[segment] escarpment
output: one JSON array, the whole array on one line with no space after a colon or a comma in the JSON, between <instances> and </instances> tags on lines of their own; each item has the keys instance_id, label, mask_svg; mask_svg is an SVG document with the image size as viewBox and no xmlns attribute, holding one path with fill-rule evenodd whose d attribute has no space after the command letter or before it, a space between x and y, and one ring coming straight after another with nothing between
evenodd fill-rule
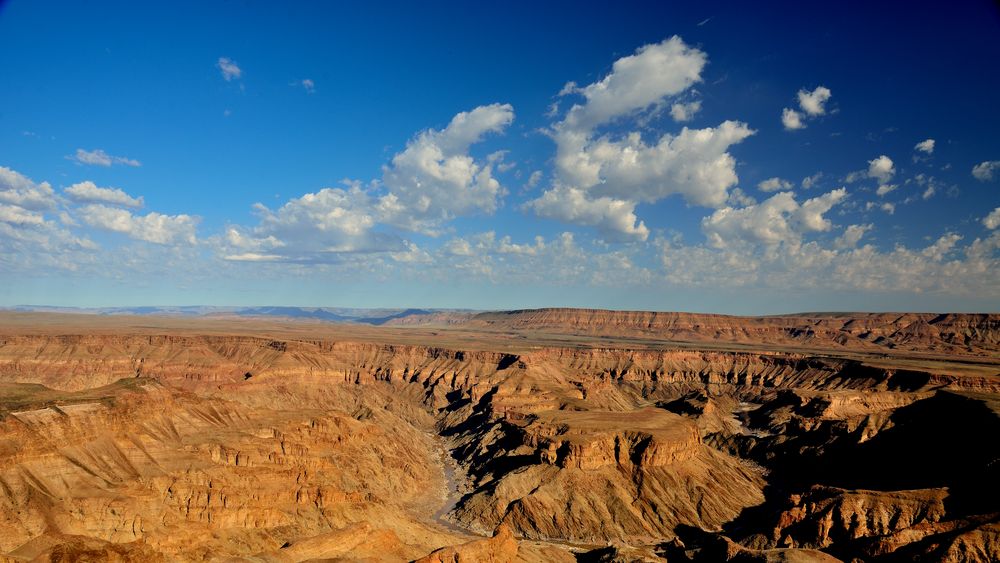
<instances>
[{"instance_id":1,"label":"escarpment","mask_svg":"<svg viewBox=\"0 0 1000 563\"><path fill-rule=\"evenodd\" d=\"M55 557L132 560L201 560L221 557L283 562L314 559L555 561L624 559L685 561L752 560L989 560L998 556L997 483L1000 385L990 359L926 361L910 356L827 356L810 351L712 347L632 346L605 341L569 346L540 345L459 347L431 340L425 345L347 339L259 337L183 332L159 334L5 334L0 339L0 553L19 561ZM991 316L819 318L813 332L834 329L874 343L877 326L903 348L905 326L918 338L954 342L965 334L975 354L991 342ZM708 323L706 319L594 315L588 322L663 330ZM777 316L764 323L763 336L789 322ZM719 334L732 335L734 328L723 318L712 321ZM543 322L566 323L563 312Z\"/></svg>"},{"instance_id":2,"label":"escarpment","mask_svg":"<svg viewBox=\"0 0 1000 563\"><path fill-rule=\"evenodd\" d=\"M636 336L655 336L663 339L700 342L717 341L757 344L790 344L865 349L899 349L981 354L990 354L1000 343L1000 315L986 314L878 313L870 314L853 313L810 315L790 315L759 317L743 317L691 313L550 308L482 313L471 318L467 323L477 326L518 330L549 330L593 335Z\"/></svg>"}]
</instances>

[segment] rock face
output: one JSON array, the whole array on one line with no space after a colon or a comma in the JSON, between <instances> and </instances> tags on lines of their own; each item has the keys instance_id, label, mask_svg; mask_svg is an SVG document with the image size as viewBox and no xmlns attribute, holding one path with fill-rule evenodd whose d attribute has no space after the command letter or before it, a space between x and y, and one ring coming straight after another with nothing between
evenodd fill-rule
<instances>
[{"instance_id":1,"label":"rock face","mask_svg":"<svg viewBox=\"0 0 1000 563\"><path fill-rule=\"evenodd\" d=\"M30 334L0 327L0 554L14 560L235 560L520 561L622 560L747 561L913 560L987 561L1000 559L999 442L1000 383L993 315L816 316L811 337L788 331L803 318L768 317L753 322L729 317L554 311L476 318L453 330L483 338L482 347L455 348L449 332L425 345L304 337L253 336L190 331ZM585 329L704 334L710 325L715 345L674 347L601 339L584 345L567 333L569 346L534 345L529 331L515 349L489 340L494 332L470 333L470 325L502 322L511 330ZM807 349L755 351L745 344L759 338L818 345L846 335L878 350L907 349L907 354L823 356ZM963 356L921 356L936 350L959 351Z\"/></svg>"}]
</instances>

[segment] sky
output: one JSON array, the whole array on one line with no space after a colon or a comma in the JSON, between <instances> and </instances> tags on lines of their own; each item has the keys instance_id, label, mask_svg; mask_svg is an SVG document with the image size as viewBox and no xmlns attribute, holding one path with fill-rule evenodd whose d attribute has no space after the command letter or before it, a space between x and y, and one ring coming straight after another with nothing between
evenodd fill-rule
<instances>
[{"instance_id":1,"label":"sky","mask_svg":"<svg viewBox=\"0 0 1000 563\"><path fill-rule=\"evenodd\" d=\"M758 314L812 311L1000 311L1000 10L995 2L768 3L578 2L469 3L65 2L13 0L0 3L0 306L261 305L502 309L556 306Z\"/></svg>"}]
</instances>

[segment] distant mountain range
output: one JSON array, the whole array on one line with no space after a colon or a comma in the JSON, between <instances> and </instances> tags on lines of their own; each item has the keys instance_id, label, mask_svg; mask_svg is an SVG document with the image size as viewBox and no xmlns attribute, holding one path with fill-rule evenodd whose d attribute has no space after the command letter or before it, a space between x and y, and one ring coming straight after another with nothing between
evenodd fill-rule
<instances>
[{"instance_id":1,"label":"distant mountain range","mask_svg":"<svg viewBox=\"0 0 1000 563\"><path fill-rule=\"evenodd\" d=\"M420 317L439 315L443 313L472 313L470 310L436 309L377 309L275 306L242 307L188 306L152 306L85 308L27 305L20 305L11 307L0 307L0 310L27 312L39 312L77 314L120 315L143 315L202 317L206 316L277 317L316 320L330 322L380 325L404 319L418 322Z\"/></svg>"}]
</instances>

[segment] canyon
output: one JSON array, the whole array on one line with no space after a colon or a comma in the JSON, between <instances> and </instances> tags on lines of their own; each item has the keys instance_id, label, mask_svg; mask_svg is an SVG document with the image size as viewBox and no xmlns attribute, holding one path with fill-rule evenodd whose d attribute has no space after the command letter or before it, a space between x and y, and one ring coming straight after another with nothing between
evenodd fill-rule
<instances>
[{"instance_id":1,"label":"canyon","mask_svg":"<svg viewBox=\"0 0 1000 563\"><path fill-rule=\"evenodd\" d=\"M379 317L378 326L294 318L118 316L0 311L0 561L265 561L997 561L1000 552L1000 314L834 313L757 317L568 309L417 313Z\"/></svg>"}]
</instances>

